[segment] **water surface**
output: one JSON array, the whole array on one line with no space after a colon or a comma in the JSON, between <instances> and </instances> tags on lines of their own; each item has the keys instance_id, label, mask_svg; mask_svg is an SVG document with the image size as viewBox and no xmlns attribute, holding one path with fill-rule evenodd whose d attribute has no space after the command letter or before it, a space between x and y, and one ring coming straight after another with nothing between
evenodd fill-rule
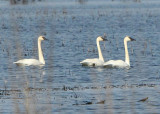
<instances>
[{"instance_id":1,"label":"water surface","mask_svg":"<svg viewBox=\"0 0 160 114\"><path fill-rule=\"evenodd\" d=\"M128 1L122 0L117 1L105 0L88 0L81 2L71 0L55 1L49 0L51 1L31 2L25 5L21 4L12 5L7 1L1 1L0 8L0 82L0 113L56 113L113 113L159 113L160 109L160 102L159 98L160 76L159 72L160 40L160 23L159 18L160 2L157 0L142 0L136 1L132 0ZM124 60L124 48L123 39L127 34L137 40L128 44L131 62L131 69L114 69L98 68L82 67L79 62L87 58L98 58L96 43L96 38L103 35L106 32L108 41L104 43L101 43L101 47L105 61L112 59L120 59ZM42 47L46 64L44 67L21 67L17 66L12 62L25 58L38 58L37 49L37 39L39 35L43 35L49 40L48 42L42 41ZM144 102L138 102L139 100L148 97L148 100Z\"/></svg>"}]
</instances>

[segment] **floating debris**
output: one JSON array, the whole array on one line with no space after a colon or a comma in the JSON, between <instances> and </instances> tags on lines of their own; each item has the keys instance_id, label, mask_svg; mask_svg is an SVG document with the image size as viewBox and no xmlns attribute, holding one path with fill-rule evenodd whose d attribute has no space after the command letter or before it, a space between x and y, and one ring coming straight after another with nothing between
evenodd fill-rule
<instances>
[{"instance_id":1,"label":"floating debris","mask_svg":"<svg viewBox=\"0 0 160 114\"><path fill-rule=\"evenodd\" d=\"M72 16L72 20L73 20L77 17L74 16Z\"/></svg>"},{"instance_id":2,"label":"floating debris","mask_svg":"<svg viewBox=\"0 0 160 114\"><path fill-rule=\"evenodd\" d=\"M105 104L105 100L103 100L96 103L97 104Z\"/></svg>"},{"instance_id":3,"label":"floating debris","mask_svg":"<svg viewBox=\"0 0 160 114\"><path fill-rule=\"evenodd\" d=\"M147 96L146 98L142 98L144 99L139 100L139 102L143 102L147 100L148 98Z\"/></svg>"},{"instance_id":4,"label":"floating debris","mask_svg":"<svg viewBox=\"0 0 160 114\"><path fill-rule=\"evenodd\" d=\"M89 105L94 104L90 101L84 101L84 103L79 104L77 103L72 105Z\"/></svg>"},{"instance_id":5,"label":"floating debris","mask_svg":"<svg viewBox=\"0 0 160 114\"><path fill-rule=\"evenodd\" d=\"M90 101L85 101L84 104L81 105L89 105L94 104Z\"/></svg>"}]
</instances>

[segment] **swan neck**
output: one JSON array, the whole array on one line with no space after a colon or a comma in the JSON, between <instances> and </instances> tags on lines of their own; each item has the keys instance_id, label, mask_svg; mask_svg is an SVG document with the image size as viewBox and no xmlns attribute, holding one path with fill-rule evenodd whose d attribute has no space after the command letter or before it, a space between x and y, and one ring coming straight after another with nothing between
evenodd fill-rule
<instances>
[{"instance_id":1,"label":"swan neck","mask_svg":"<svg viewBox=\"0 0 160 114\"><path fill-rule=\"evenodd\" d=\"M42 64L45 64L45 59L44 61L43 53L41 47L41 40L38 40L38 48L39 60Z\"/></svg>"},{"instance_id":2,"label":"swan neck","mask_svg":"<svg viewBox=\"0 0 160 114\"><path fill-rule=\"evenodd\" d=\"M130 67L130 60L128 50L127 41L124 40L125 52L125 61Z\"/></svg>"},{"instance_id":3,"label":"swan neck","mask_svg":"<svg viewBox=\"0 0 160 114\"><path fill-rule=\"evenodd\" d=\"M99 57L100 60L104 62L104 60L101 50L99 42L99 40L97 40L97 45Z\"/></svg>"}]
</instances>

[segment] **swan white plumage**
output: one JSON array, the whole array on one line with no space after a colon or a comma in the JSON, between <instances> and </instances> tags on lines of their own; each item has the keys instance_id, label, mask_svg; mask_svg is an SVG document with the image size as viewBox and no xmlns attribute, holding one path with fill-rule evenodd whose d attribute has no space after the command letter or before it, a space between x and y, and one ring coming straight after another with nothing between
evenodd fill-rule
<instances>
[{"instance_id":1,"label":"swan white plumage","mask_svg":"<svg viewBox=\"0 0 160 114\"><path fill-rule=\"evenodd\" d=\"M39 60L35 59L25 59L19 60L15 62L14 63L18 65L23 65L27 66L34 65L45 65L45 61L43 55L43 53L41 47L41 41L44 40L48 40L43 36L39 36L38 41L38 48Z\"/></svg>"},{"instance_id":2,"label":"swan white plumage","mask_svg":"<svg viewBox=\"0 0 160 114\"><path fill-rule=\"evenodd\" d=\"M96 41L97 45L99 58L90 59L86 59L80 62L82 65L83 66L103 66L104 62L104 60L101 50L99 42L102 41L106 41L106 39L101 36L100 36L98 37L97 37Z\"/></svg>"},{"instance_id":3,"label":"swan white plumage","mask_svg":"<svg viewBox=\"0 0 160 114\"><path fill-rule=\"evenodd\" d=\"M110 60L106 62L105 62L103 66L105 67L109 67L112 68L110 67L123 68L130 68L130 62L128 50L127 43L129 41L134 41L136 40L128 36L127 35L124 39L125 54L125 62L122 60Z\"/></svg>"}]
</instances>

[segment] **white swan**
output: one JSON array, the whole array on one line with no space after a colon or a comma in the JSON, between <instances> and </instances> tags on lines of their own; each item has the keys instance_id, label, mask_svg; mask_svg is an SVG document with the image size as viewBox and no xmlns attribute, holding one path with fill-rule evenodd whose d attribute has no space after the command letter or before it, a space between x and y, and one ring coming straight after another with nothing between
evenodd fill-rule
<instances>
[{"instance_id":1,"label":"white swan","mask_svg":"<svg viewBox=\"0 0 160 114\"><path fill-rule=\"evenodd\" d=\"M121 60L111 60L107 62L105 62L103 66L106 67L111 67L124 68L129 68L130 66L130 62L128 50L127 43L129 41L134 41L136 40L128 36L127 35L124 39L125 54L125 62Z\"/></svg>"},{"instance_id":2,"label":"white swan","mask_svg":"<svg viewBox=\"0 0 160 114\"><path fill-rule=\"evenodd\" d=\"M101 41L105 41L107 39L105 39L101 36L97 37L97 40L96 41L98 50L99 58L90 59L86 59L80 62L83 66L103 66L104 62L103 56L101 50L99 42Z\"/></svg>"},{"instance_id":3,"label":"white swan","mask_svg":"<svg viewBox=\"0 0 160 114\"><path fill-rule=\"evenodd\" d=\"M25 59L19 60L16 62L14 62L15 64L20 65L24 65L28 66L33 65L45 65L45 61L43 55L43 53L41 47L41 41L43 40L47 40L45 37L41 36L39 36L38 41L38 48L39 60L33 59Z\"/></svg>"}]
</instances>

